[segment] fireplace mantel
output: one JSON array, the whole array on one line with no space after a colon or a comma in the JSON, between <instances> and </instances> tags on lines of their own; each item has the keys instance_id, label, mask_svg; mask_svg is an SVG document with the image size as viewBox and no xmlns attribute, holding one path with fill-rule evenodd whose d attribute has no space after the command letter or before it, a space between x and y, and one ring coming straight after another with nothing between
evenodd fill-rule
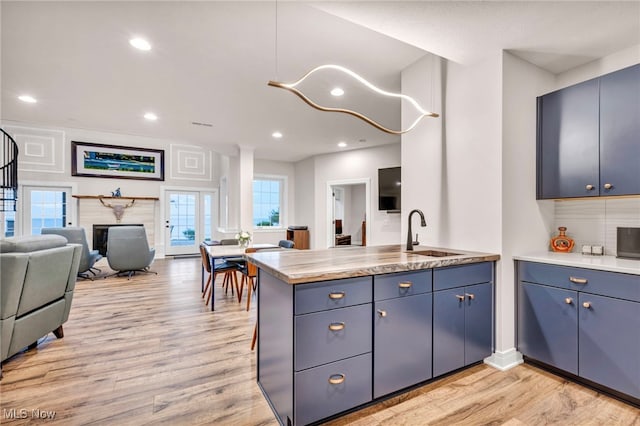
<instances>
[{"instance_id":1,"label":"fireplace mantel","mask_svg":"<svg viewBox=\"0 0 640 426\"><path fill-rule=\"evenodd\" d=\"M136 196L122 196L118 197L102 195L72 195L72 197L79 199L101 199L99 198L108 199L120 199L143 200L151 200L156 201L160 199L158 197Z\"/></svg>"}]
</instances>

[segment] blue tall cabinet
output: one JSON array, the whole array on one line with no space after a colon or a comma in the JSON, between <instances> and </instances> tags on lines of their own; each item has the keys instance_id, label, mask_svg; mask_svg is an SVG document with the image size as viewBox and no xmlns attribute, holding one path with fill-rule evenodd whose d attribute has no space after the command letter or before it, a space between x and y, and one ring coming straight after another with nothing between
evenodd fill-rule
<instances>
[{"instance_id":1,"label":"blue tall cabinet","mask_svg":"<svg viewBox=\"0 0 640 426\"><path fill-rule=\"evenodd\" d=\"M541 96L537 100L537 199L545 199L606 196L640 194L640 112L640 64L624 69Z\"/></svg>"}]
</instances>

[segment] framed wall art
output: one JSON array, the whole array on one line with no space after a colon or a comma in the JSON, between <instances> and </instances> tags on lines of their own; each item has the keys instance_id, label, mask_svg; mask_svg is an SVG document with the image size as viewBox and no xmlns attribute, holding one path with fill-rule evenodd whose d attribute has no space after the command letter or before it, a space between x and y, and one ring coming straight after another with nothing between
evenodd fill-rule
<instances>
[{"instance_id":1,"label":"framed wall art","mask_svg":"<svg viewBox=\"0 0 640 426\"><path fill-rule=\"evenodd\" d=\"M71 145L72 151L72 176L78 176L108 178L155 180L164 181L164 150L127 147L111 145L72 141Z\"/></svg>"}]
</instances>

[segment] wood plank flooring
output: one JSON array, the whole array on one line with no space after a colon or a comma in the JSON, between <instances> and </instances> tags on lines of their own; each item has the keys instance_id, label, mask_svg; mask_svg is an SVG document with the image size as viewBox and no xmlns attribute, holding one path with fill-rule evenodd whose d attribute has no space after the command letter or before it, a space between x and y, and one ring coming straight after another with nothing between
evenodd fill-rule
<instances>
[{"instance_id":1,"label":"wood plank flooring","mask_svg":"<svg viewBox=\"0 0 640 426\"><path fill-rule=\"evenodd\" d=\"M52 334L41 340L37 349L16 355L3 365L4 376L0 383L0 424L28 424L45 422L34 417L34 410L55 412L55 418L46 422L67 425L142 425L149 424L194 425L277 425L276 421L255 380L256 369L255 354L249 350L255 315L255 302L249 312L231 296L216 288L216 312L210 312L200 297L200 259L156 260L152 267L160 274L78 282L69 321L64 325L65 337L57 340ZM544 424L605 425L640 425L640 410L525 364L505 373L480 365L334 421L331 425L390 425L471 424L538 425ZM11 418L13 413L26 416L21 419Z\"/></svg>"}]
</instances>

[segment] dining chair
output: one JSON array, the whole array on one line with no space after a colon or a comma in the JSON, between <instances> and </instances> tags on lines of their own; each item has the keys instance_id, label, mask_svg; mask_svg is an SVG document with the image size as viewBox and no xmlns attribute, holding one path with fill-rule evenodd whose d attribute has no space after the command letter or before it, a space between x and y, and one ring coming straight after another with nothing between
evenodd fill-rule
<instances>
[{"instance_id":1,"label":"dining chair","mask_svg":"<svg viewBox=\"0 0 640 426\"><path fill-rule=\"evenodd\" d=\"M207 306L213 297L213 286L215 282L216 275L220 273L224 273L222 285L225 289L225 294L228 290L229 284L231 287L233 296L235 287L235 293L240 294L236 272L237 268L235 264L230 264L225 261L218 263L212 263L209 255L204 244L200 244L200 249L203 267L209 274L207 283L202 290L202 296L206 301Z\"/></svg>"},{"instance_id":2,"label":"dining chair","mask_svg":"<svg viewBox=\"0 0 640 426\"><path fill-rule=\"evenodd\" d=\"M280 240L278 244L279 247L284 248L291 249L295 248L295 245L293 241L289 240Z\"/></svg>"},{"instance_id":3,"label":"dining chair","mask_svg":"<svg viewBox=\"0 0 640 426\"><path fill-rule=\"evenodd\" d=\"M253 263L245 261L245 267L241 271L242 275L239 292L239 298L240 300L244 289L245 282L247 285L247 297L246 310L249 311L250 307L252 292L255 292L256 288L257 267ZM253 253L259 250L251 247L245 250L245 253Z\"/></svg>"}]
</instances>

